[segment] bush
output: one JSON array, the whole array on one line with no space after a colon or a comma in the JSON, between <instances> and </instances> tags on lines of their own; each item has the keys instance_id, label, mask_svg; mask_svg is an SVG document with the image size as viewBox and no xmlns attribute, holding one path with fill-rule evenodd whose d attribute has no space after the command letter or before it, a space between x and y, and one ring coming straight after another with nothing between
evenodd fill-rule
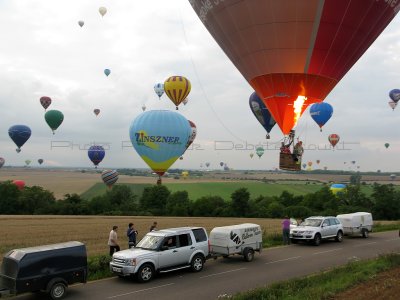
<instances>
[{"instance_id":1,"label":"bush","mask_svg":"<svg viewBox=\"0 0 400 300\"><path fill-rule=\"evenodd\" d=\"M111 257L108 255L99 255L97 256L93 256L88 258L88 280L95 280L103 278L110 277L111 273L109 269L109 264L111 261Z\"/></svg>"}]
</instances>

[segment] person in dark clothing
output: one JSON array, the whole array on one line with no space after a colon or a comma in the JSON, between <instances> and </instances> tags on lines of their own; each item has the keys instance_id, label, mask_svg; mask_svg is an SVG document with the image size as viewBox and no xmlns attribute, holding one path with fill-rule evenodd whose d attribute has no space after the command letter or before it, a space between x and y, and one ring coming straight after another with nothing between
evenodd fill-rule
<instances>
[{"instance_id":1,"label":"person in dark clothing","mask_svg":"<svg viewBox=\"0 0 400 300\"><path fill-rule=\"evenodd\" d=\"M153 222L153 225L151 226L149 231L151 231L149 232L153 231L157 230L157 222Z\"/></svg>"},{"instance_id":2,"label":"person in dark clothing","mask_svg":"<svg viewBox=\"0 0 400 300\"><path fill-rule=\"evenodd\" d=\"M128 243L128 248L136 247L136 239L138 232L134 227L134 225L133 223L129 223L127 231Z\"/></svg>"}]
</instances>

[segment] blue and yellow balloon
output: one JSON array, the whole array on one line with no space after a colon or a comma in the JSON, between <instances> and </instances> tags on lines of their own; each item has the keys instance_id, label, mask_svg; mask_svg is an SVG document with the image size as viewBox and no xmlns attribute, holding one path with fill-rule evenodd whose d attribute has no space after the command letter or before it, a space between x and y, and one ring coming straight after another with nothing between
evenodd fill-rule
<instances>
[{"instance_id":1,"label":"blue and yellow balloon","mask_svg":"<svg viewBox=\"0 0 400 300\"><path fill-rule=\"evenodd\" d=\"M129 130L130 139L134 148L140 156L153 171L159 175L158 183L161 183L161 177L168 169L186 150L186 146L190 138L192 132L189 121L184 117L178 113L172 111L162 110L155 110L145 112L139 115L132 123Z\"/></svg>"},{"instance_id":2,"label":"blue and yellow balloon","mask_svg":"<svg viewBox=\"0 0 400 300\"><path fill-rule=\"evenodd\" d=\"M346 185L344 184L332 184L330 188L331 192L335 195L339 195L344 193L346 188Z\"/></svg>"}]
</instances>

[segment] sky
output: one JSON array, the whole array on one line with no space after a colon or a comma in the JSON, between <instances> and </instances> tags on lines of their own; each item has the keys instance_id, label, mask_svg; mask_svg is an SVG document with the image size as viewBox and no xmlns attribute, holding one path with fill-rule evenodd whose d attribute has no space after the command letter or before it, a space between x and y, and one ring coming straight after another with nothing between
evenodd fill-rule
<instances>
[{"instance_id":1,"label":"sky","mask_svg":"<svg viewBox=\"0 0 400 300\"><path fill-rule=\"evenodd\" d=\"M33 166L38 166L37 159L44 159L43 167L94 167L87 155L87 148L94 144L101 144L106 150L106 156L99 166L103 168L148 168L129 142L129 126L141 112L144 104L147 110L167 109L176 110L173 104L165 95L159 100L153 89L153 85L173 75L183 75L191 81L192 87L188 104L180 107L179 112L197 125L197 135L192 148L187 151L183 159L174 163L171 168L198 169L210 161L210 169L220 169L219 162L225 162L231 169L246 169L269 170L279 166L277 148L283 136L277 125L272 131L270 140L265 140L265 131L250 111L248 99L253 90L210 35L193 10L187 0L148 0L144 1L120 0L0 0L0 157L4 157L6 166L23 166L28 158ZM304 162L313 161L313 168L391 172L400 171L398 155L400 148L398 124L400 119L400 108L392 111L388 105L390 89L400 88L400 19L398 15L381 35L325 99L334 109L333 115L321 132L306 110L295 129L305 145ZM53 135L44 118L44 110L39 101L41 95L53 98L50 108L63 111L64 121ZM16 146L8 136L8 128L16 124L26 124L32 129L32 135L18 154L15 150ZM330 133L340 134L341 140L334 151L326 138ZM263 145L266 150L262 157L249 158L257 145ZM103 18L98 11L103 5L108 11ZM96 107L102 110L97 118L93 112ZM107 68L112 71L107 78L102 71ZM85 21L82 29L77 22L81 20ZM387 150L383 145L387 142L391 144Z\"/></svg>"}]
</instances>

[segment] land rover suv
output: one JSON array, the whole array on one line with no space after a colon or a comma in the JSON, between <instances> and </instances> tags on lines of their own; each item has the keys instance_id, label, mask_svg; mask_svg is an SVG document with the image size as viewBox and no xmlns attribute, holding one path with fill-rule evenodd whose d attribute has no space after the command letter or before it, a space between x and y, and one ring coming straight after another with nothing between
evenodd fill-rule
<instances>
[{"instance_id":1,"label":"land rover suv","mask_svg":"<svg viewBox=\"0 0 400 300\"><path fill-rule=\"evenodd\" d=\"M314 217L310 217L304 220L301 224L294 228L290 229L290 237L292 243L296 243L299 241L306 241L313 242L316 246L320 245L322 239L329 239L333 238L338 242L342 242L343 238L343 227L340 221L335 217L328 217L316 216Z\"/></svg>"},{"instance_id":2,"label":"land rover suv","mask_svg":"<svg viewBox=\"0 0 400 300\"><path fill-rule=\"evenodd\" d=\"M183 227L179 228L173 228L150 232L146 234L136 247L114 253L110 265L110 270L119 276L136 276L139 282L148 282L153 278L156 272L167 272L185 268L189 268L195 272L201 271L209 253L209 242L207 233L205 229L201 227Z\"/></svg>"}]
</instances>

